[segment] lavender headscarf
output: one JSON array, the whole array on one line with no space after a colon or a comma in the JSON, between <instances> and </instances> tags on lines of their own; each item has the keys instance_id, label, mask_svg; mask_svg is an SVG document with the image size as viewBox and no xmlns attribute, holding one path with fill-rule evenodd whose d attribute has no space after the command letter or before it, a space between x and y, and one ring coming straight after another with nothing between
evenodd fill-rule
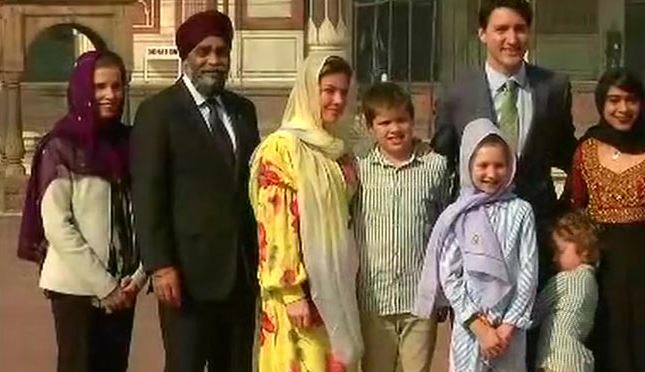
<instances>
[{"instance_id":1,"label":"lavender headscarf","mask_svg":"<svg viewBox=\"0 0 645 372\"><path fill-rule=\"evenodd\" d=\"M503 259L499 241L484 210L485 205L516 197L512 193L512 182L515 173L516 161L512 154L509 160L511 167L507 181L496 194L487 194L475 188L473 184L470 166L474 154L482 140L492 134L504 138L499 129L489 119L477 119L467 125L462 136L460 151L460 194L457 200L446 209L437 220L429 241L413 314L428 319L435 307L448 306L448 302L441 288L439 276L439 260L448 243L447 238L451 231L455 233L463 258L464 271L478 279L474 284L481 295L483 308L491 308L509 292L511 288L508 271Z\"/></svg>"},{"instance_id":2,"label":"lavender headscarf","mask_svg":"<svg viewBox=\"0 0 645 372\"><path fill-rule=\"evenodd\" d=\"M68 113L54 125L53 129L45 135L36 148L32 162L31 176L28 182L18 244L18 257L41 264L44 259L46 245L40 208L42 196L50 183L58 177L66 177L69 172L100 177L111 182L128 182L128 142L129 128L120 122L123 105L112 123L101 123L98 118L95 98L94 75L96 62L107 52L92 51L83 54L77 60L69 82L67 95L68 105ZM121 63L121 75L125 81L125 69Z\"/></svg>"}]
</instances>

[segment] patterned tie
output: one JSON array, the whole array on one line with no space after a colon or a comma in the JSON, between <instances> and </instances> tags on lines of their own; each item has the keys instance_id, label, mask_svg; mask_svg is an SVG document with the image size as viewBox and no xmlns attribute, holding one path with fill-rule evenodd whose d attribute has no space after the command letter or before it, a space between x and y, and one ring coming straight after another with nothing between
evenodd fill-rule
<instances>
[{"instance_id":1,"label":"patterned tie","mask_svg":"<svg viewBox=\"0 0 645 372\"><path fill-rule=\"evenodd\" d=\"M517 106L516 104L518 95L518 83L510 78L502 88L501 95L501 101L499 126L515 153L518 149L519 133L519 118Z\"/></svg>"}]
</instances>

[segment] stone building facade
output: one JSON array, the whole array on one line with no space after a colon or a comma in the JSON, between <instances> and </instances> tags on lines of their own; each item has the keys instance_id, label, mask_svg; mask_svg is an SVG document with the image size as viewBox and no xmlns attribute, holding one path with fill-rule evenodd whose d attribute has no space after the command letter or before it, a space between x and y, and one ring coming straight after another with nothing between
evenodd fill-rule
<instances>
[{"instance_id":1,"label":"stone building facade","mask_svg":"<svg viewBox=\"0 0 645 372\"><path fill-rule=\"evenodd\" d=\"M28 151L36 141L66 109L65 93L67 77L76 56L88 49L108 47L122 55L131 74L126 120L130 120L142 99L173 83L180 72L174 41L175 28L189 16L202 10L215 8L230 15L236 29L229 86L256 102L262 134L277 128L291 84L302 61L309 53L332 53L346 56L355 65L359 89L376 80L386 78L404 83L414 97L418 135L427 136L432 129L433 103L442 91L462 70L483 63L484 51L477 38L476 11L481 0L0 0L0 154L2 158L0 175L0 211L19 204L20 192L29 159ZM641 71L645 70L645 0L530 0L535 10L534 37L528 56L530 61L567 73L572 77L574 96L574 119L581 132L597 119L592 97L595 78L608 66L625 63Z\"/></svg>"}]
</instances>

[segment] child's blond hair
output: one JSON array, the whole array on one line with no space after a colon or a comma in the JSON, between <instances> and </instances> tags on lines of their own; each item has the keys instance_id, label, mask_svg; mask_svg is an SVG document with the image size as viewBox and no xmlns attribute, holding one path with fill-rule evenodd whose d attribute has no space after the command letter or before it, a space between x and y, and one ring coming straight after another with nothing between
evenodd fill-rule
<instances>
[{"instance_id":1,"label":"child's blond hair","mask_svg":"<svg viewBox=\"0 0 645 372\"><path fill-rule=\"evenodd\" d=\"M598 228L588 216L583 211L573 211L565 214L558 219L553 229L553 233L564 240L576 244L576 251L588 264L595 265L598 261L600 257L600 253L598 245Z\"/></svg>"}]
</instances>

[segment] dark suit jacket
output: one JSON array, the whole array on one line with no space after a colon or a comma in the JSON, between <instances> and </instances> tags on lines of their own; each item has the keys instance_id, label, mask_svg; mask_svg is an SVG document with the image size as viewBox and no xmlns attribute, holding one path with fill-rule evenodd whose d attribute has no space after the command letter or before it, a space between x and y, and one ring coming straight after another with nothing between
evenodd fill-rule
<instances>
[{"instance_id":1,"label":"dark suit jacket","mask_svg":"<svg viewBox=\"0 0 645 372\"><path fill-rule=\"evenodd\" d=\"M538 223L552 218L557 210L557 201L550 168L557 167L568 173L570 169L576 144L571 112L571 97L570 84L567 77L539 67L526 64L526 72L529 83L533 90L533 118L528 136L520 157L515 182L517 195L532 204ZM484 68L467 74L458 80L446 93L439 105L435 125L435 134L433 140L435 150L449 158L454 166L457 162L462 133L466 125L471 121L478 118L488 118L496 123L497 119Z\"/></svg>"},{"instance_id":2,"label":"dark suit jacket","mask_svg":"<svg viewBox=\"0 0 645 372\"><path fill-rule=\"evenodd\" d=\"M252 288L256 288L257 247L255 222L248 198L249 159L259 141L255 107L252 102L230 91L222 93L223 104L232 121L237 140L236 161L227 161L221 139L210 132L192 97L180 79L175 84L143 102L137 112L131 140L131 165L136 234L146 272L173 265L181 270L184 289L191 298L198 300L226 300L239 278L245 278Z\"/></svg>"}]
</instances>

